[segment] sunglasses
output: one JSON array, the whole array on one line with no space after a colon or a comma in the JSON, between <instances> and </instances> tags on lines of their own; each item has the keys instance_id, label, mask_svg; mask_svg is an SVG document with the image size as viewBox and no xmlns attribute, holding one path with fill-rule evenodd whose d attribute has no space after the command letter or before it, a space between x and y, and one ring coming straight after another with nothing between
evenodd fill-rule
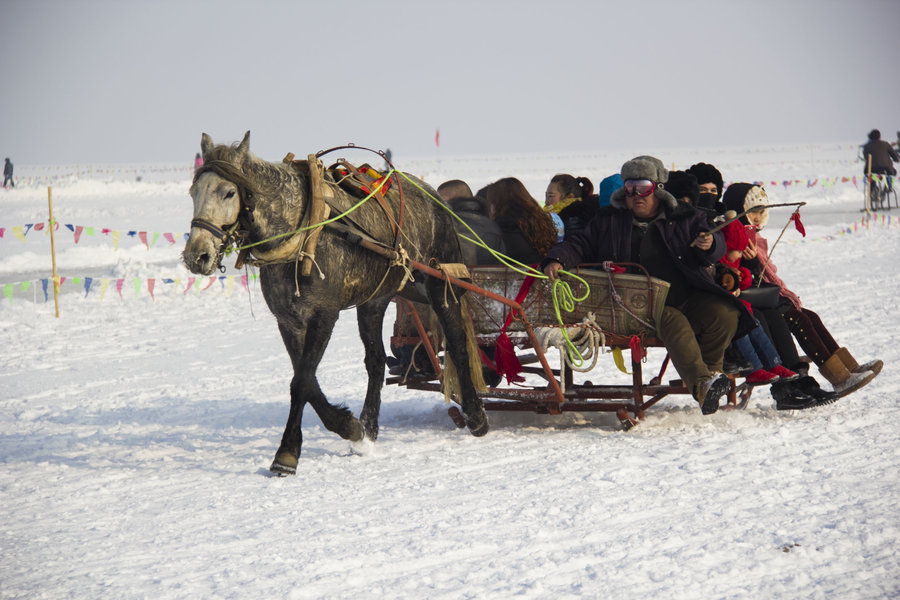
<instances>
[{"instance_id":1,"label":"sunglasses","mask_svg":"<svg viewBox=\"0 0 900 600\"><path fill-rule=\"evenodd\" d=\"M637 180L629 180L624 181L623 186L625 190L626 196L632 196L636 195L640 197L647 197L657 189L657 183L645 179Z\"/></svg>"}]
</instances>

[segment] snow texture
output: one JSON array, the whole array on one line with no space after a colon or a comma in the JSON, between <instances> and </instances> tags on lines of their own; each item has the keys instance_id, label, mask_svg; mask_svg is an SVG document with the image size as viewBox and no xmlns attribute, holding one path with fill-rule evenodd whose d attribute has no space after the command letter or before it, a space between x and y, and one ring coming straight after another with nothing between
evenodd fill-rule
<instances>
[{"instance_id":1,"label":"snow texture","mask_svg":"<svg viewBox=\"0 0 900 600\"><path fill-rule=\"evenodd\" d=\"M288 411L289 361L256 283L189 291L160 283L165 278L188 280L179 259L184 237L150 246L123 234L118 249L100 232L75 244L68 229L55 234L60 275L127 280L122 295L63 284L59 320L37 284L23 291L20 282L50 277L49 235L32 230L24 243L10 234L10 226L47 221L46 185L0 191L4 236L0 241L0 284L16 284L0 302L0 598L671 598L887 598L900 596L900 493L898 329L900 210L861 225L862 191L851 183L822 184L822 178L860 174L853 144L825 146L652 151L680 169L702 160L719 165L727 181L765 180L772 202L804 201L805 239L790 226L772 255L781 275L861 362L880 356L886 368L870 385L828 407L779 413L765 388L755 390L748 409L704 416L688 397L667 398L650 410L639 427L624 433L610 414L539 415L491 412L492 431L479 440L453 425L440 395L389 386L384 392L380 437L372 448L354 448L324 428L311 409L305 413L303 450L296 477L268 476ZM186 232L192 214L185 173L171 182L76 178L52 189L57 221L127 231ZM434 184L460 177L476 189L501 176L519 176L537 199L557 171L589 176L595 183L640 151L608 154L425 159L399 165ZM328 397L359 412L366 387L354 312L346 312L339 322L318 375ZM790 211L773 209L766 235L773 245ZM620 378L607 354L588 379ZM132 279L160 278L154 296L132 287Z\"/></svg>"}]
</instances>

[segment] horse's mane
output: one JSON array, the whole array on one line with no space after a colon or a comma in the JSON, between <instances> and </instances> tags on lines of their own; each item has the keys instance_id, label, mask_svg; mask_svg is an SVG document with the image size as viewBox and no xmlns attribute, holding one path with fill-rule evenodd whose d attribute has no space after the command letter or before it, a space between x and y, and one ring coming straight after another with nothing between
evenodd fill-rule
<instances>
[{"instance_id":1,"label":"horse's mane","mask_svg":"<svg viewBox=\"0 0 900 600\"><path fill-rule=\"evenodd\" d=\"M240 155L237 150L239 143L229 145L215 145L204 157L204 164L195 172L194 181L205 172L211 171L232 182L241 190L242 196L250 207L265 210L268 223L282 230L295 225L284 220L286 214L300 209L304 183L295 169L285 167L284 163L272 163L258 158L248 151L245 157ZM259 198L266 198L277 205L260 206L254 201Z\"/></svg>"}]
</instances>

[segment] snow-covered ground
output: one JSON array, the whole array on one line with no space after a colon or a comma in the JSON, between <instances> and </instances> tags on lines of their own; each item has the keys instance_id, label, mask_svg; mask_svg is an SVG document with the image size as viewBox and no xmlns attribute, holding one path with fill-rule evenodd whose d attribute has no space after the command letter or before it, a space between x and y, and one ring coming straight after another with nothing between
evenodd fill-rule
<instances>
[{"instance_id":1,"label":"snow-covered ground","mask_svg":"<svg viewBox=\"0 0 900 600\"><path fill-rule=\"evenodd\" d=\"M370 454L360 456L306 411L302 460L296 477L272 478L267 473L287 416L290 364L255 281L229 269L219 281L193 280L178 260L192 212L184 166L140 168L52 169L17 166L21 187L0 193L0 349L0 597L5 598L798 598L887 598L900 596L900 489L898 333L900 210L861 224L861 191L848 179L860 174L854 143L817 146L699 149L640 149L592 154L425 158L395 163L433 183L460 177L476 188L505 175L519 176L539 200L553 173L587 175L596 183L634 155L651 153L679 169L701 160L719 165L727 181L764 180L773 202L805 201L806 239L790 227L772 256L782 275L859 359L883 358L886 368L869 386L833 405L802 412L777 412L766 391L756 391L747 410L704 416L687 397L666 398L635 429L624 433L608 414L545 416L491 412L492 431L479 440L453 426L440 395L386 387L379 440ZM327 395L359 412L366 387L353 312L341 318L318 376ZM32 225L47 222L47 184L52 178L55 217L62 225L54 237L62 284L59 320L41 288L51 269L49 236ZM773 210L767 235L773 243L789 213ZM617 376L611 358L604 356L592 379Z\"/></svg>"}]
</instances>

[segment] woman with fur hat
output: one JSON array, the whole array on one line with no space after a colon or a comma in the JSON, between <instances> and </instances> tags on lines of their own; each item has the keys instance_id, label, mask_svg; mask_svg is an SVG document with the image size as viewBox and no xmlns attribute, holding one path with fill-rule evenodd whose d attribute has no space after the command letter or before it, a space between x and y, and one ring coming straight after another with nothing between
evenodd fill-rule
<instances>
[{"instance_id":1,"label":"woman with fur hat","mask_svg":"<svg viewBox=\"0 0 900 600\"><path fill-rule=\"evenodd\" d=\"M721 373L724 350L736 333L742 336L756 325L751 314L738 300L715 283L708 270L726 251L722 232L711 233L707 217L673 196L665 188L669 173L656 157L640 156L625 163L620 170L624 185L612 194L609 206L601 208L584 230L575 233L550 251L542 264L543 271L552 281L561 269L570 269L581 263L596 263L607 261L641 263L652 276L668 281L670 286L661 319L657 323L657 335L668 351L673 364L706 415L718 410L720 398L728 391L730 381Z\"/></svg>"},{"instance_id":2,"label":"woman with fur hat","mask_svg":"<svg viewBox=\"0 0 900 600\"><path fill-rule=\"evenodd\" d=\"M768 208L750 212L741 219L747 227L750 244L744 254L744 263L762 282L777 286L784 306L783 318L801 347L817 366L820 372L832 385L836 393L842 397L868 384L881 370L883 362L878 359L860 365L847 349L838 344L822 322L818 314L803 306L798 295L789 289L777 274L777 268L768 258L768 241L758 233L768 221ZM723 197L725 208L740 213L755 207L768 207L768 197L763 187L748 183L737 183L730 186Z\"/></svg>"}]
</instances>

